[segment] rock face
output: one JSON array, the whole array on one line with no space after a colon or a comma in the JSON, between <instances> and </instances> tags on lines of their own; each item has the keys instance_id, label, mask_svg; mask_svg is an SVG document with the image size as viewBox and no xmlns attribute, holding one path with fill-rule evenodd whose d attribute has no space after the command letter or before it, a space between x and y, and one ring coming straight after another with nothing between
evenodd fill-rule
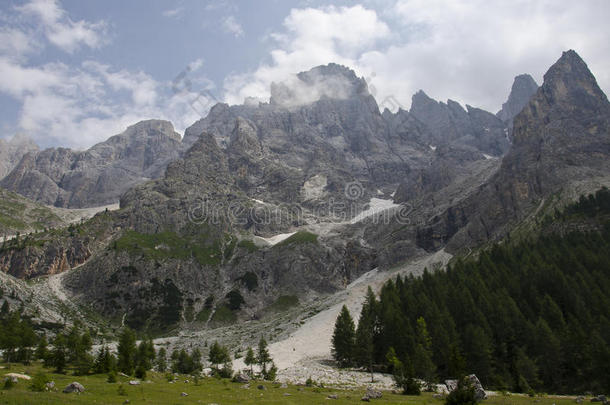
<instances>
[{"instance_id":1,"label":"rock face","mask_svg":"<svg viewBox=\"0 0 610 405\"><path fill-rule=\"evenodd\" d=\"M7 140L0 138L0 180L6 176L19 162L26 153L32 152L36 152L40 149L34 142L25 135L18 134Z\"/></svg>"},{"instance_id":2,"label":"rock face","mask_svg":"<svg viewBox=\"0 0 610 405\"><path fill-rule=\"evenodd\" d=\"M449 99L446 103L438 102L427 96L421 89L412 98L410 114L422 123L428 131L424 131L424 141L433 146L444 144L467 145L489 154L499 156L508 150L509 144L504 131L506 126L500 119L488 112L467 105L467 111L458 103Z\"/></svg>"},{"instance_id":3,"label":"rock face","mask_svg":"<svg viewBox=\"0 0 610 405\"><path fill-rule=\"evenodd\" d=\"M529 74L522 74L515 77L508 99L502 106L502 109L495 115L507 125L508 125L509 131L512 131L514 117L518 115L529 102L532 97L536 94L539 86Z\"/></svg>"},{"instance_id":4,"label":"rock face","mask_svg":"<svg viewBox=\"0 0 610 405\"><path fill-rule=\"evenodd\" d=\"M436 235L436 240L450 240L449 249L455 249L465 245L475 245L504 236L512 224L518 223L544 204L549 195L568 189L573 185L594 182L598 179L603 183L610 172L610 104L581 58L573 50L565 52L544 76L544 82L530 102L514 119L514 143L508 154L504 157L497 173L472 196L453 206L437 218L436 224L426 228L425 235ZM429 247L438 245L433 243Z\"/></svg>"},{"instance_id":5,"label":"rock face","mask_svg":"<svg viewBox=\"0 0 610 405\"><path fill-rule=\"evenodd\" d=\"M122 193L135 185L147 180L161 177L168 163L178 157L181 143L180 136L173 129L172 124L166 121L151 120L141 122L130 127L122 134L114 136L84 152L79 152L63 148L53 148L25 154L17 166L0 182L0 186L42 203L59 207L78 208L98 206L116 203Z\"/></svg>"}]
</instances>

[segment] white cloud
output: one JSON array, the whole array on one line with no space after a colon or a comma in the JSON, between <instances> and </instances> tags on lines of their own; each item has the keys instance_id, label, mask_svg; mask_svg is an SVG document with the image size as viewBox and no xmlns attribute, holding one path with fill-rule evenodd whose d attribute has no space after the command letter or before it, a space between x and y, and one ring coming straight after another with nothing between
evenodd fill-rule
<instances>
[{"instance_id":1,"label":"white cloud","mask_svg":"<svg viewBox=\"0 0 610 405\"><path fill-rule=\"evenodd\" d=\"M92 48L97 48L107 42L106 27L106 23L103 21L93 23L82 20L77 21L73 21L61 7L56 0L32 0L22 6L16 7L16 10L27 16L33 16L39 19L42 24L46 36L49 41L59 48L69 53L76 51L82 46L86 46Z\"/></svg>"},{"instance_id":2,"label":"white cloud","mask_svg":"<svg viewBox=\"0 0 610 405\"><path fill-rule=\"evenodd\" d=\"M170 18L178 18L182 16L184 9L182 6L180 6L173 9L169 9L162 12L163 16Z\"/></svg>"},{"instance_id":3,"label":"white cloud","mask_svg":"<svg viewBox=\"0 0 610 405\"><path fill-rule=\"evenodd\" d=\"M222 26L224 31L236 37L240 37L243 36L244 32L243 28L233 15L230 15L223 20Z\"/></svg>"},{"instance_id":4,"label":"white cloud","mask_svg":"<svg viewBox=\"0 0 610 405\"><path fill-rule=\"evenodd\" d=\"M332 6L319 9L310 8L302 9L293 9L284 21L285 32L271 34L280 46L271 52L271 63L260 65L256 71L244 74L230 75L225 81L226 100L230 103L241 103L247 97L269 98L270 82L286 80L293 74L310 68L317 65L333 62L354 66L359 54L373 45L379 40L390 36L389 27L379 19L375 11L358 6L337 8Z\"/></svg>"},{"instance_id":5,"label":"white cloud","mask_svg":"<svg viewBox=\"0 0 610 405\"><path fill-rule=\"evenodd\" d=\"M270 83L320 64L335 62L347 65L368 79L370 89L380 104L387 96L394 96L403 106L408 107L413 94L421 88L438 100L452 99L496 112L506 98L515 75L529 72L540 84L543 74L565 49L575 49L588 64L603 89L610 89L610 28L606 21L610 11L610 2L603 0L580 2L557 0L491 2L484 0L397 0L382 2L368 1L369 5L380 8L381 14L361 6L338 8L333 7L293 9L284 21L284 31L271 34L277 45L269 54L270 62L262 64L253 72L228 76L224 84L227 101L240 104L246 96L268 98Z\"/></svg>"}]
</instances>

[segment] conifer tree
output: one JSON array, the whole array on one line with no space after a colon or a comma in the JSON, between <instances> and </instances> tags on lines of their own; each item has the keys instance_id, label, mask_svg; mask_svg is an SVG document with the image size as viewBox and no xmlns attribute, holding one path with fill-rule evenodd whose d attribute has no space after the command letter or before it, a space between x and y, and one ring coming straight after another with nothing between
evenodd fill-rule
<instances>
[{"instance_id":1,"label":"conifer tree","mask_svg":"<svg viewBox=\"0 0 610 405\"><path fill-rule=\"evenodd\" d=\"M355 329L354 322L348 309L344 304L336 321L332 338L332 353L335 360L336 360L340 367L345 367L353 365L355 337Z\"/></svg>"}]
</instances>

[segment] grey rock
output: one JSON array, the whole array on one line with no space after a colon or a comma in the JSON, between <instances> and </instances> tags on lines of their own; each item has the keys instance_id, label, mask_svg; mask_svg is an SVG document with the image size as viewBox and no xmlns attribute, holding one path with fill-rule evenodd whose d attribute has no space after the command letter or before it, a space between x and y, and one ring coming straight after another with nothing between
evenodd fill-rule
<instances>
[{"instance_id":1,"label":"grey rock","mask_svg":"<svg viewBox=\"0 0 610 405\"><path fill-rule=\"evenodd\" d=\"M267 389L264 385L259 385L258 384L257 389L262 390L263 390L263 391Z\"/></svg>"},{"instance_id":2,"label":"grey rock","mask_svg":"<svg viewBox=\"0 0 610 405\"><path fill-rule=\"evenodd\" d=\"M366 394L370 399L378 399L382 398L382 392L378 390L376 390L371 387L367 387Z\"/></svg>"},{"instance_id":3,"label":"grey rock","mask_svg":"<svg viewBox=\"0 0 610 405\"><path fill-rule=\"evenodd\" d=\"M51 382L47 382L45 385L46 390L49 391L54 390L55 386L55 382L53 381L49 381Z\"/></svg>"},{"instance_id":4,"label":"grey rock","mask_svg":"<svg viewBox=\"0 0 610 405\"><path fill-rule=\"evenodd\" d=\"M250 381L250 377L247 374L243 373L238 373L235 377L235 381L239 383L247 383Z\"/></svg>"},{"instance_id":5,"label":"grey rock","mask_svg":"<svg viewBox=\"0 0 610 405\"><path fill-rule=\"evenodd\" d=\"M76 392L77 393L81 393L85 391L85 390L84 386L77 382L72 382L64 388L63 392L66 393L72 393Z\"/></svg>"},{"instance_id":6,"label":"grey rock","mask_svg":"<svg viewBox=\"0 0 610 405\"><path fill-rule=\"evenodd\" d=\"M30 152L37 152L39 148L30 138L23 134L18 134L9 139L0 138L0 180L6 176L19 162L24 155Z\"/></svg>"},{"instance_id":7,"label":"grey rock","mask_svg":"<svg viewBox=\"0 0 610 405\"><path fill-rule=\"evenodd\" d=\"M508 131L507 135L512 138L513 121L514 117L520 113L537 91L539 86L529 74L523 74L515 77L508 99L502 106L502 109L495 115L507 125Z\"/></svg>"},{"instance_id":8,"label":"grey rock","mask_svg":"<svg viewBox=\"0 0 610 405\"><path fill-rule=\"evenodd\" d=\"M506 127L502 121L492 114L483 110L468 106L466 111L459 103L449 99L447 103L439 102L427 96L421 89L412 98L412 104L409 113L423 124L425 129L422 133L425 138L421 140L429 145L436 146L444 144L453 144L472 147L489 154L499 156L508 150L509 144L504 131Z\"/></svg>"},{"instance_id":9,"label":"grey rock","mask_svg":"<svg viewBox=\"0 0 610 405\"><path fill-rule=\"evenodd\" d=\"M81 152L63 148L52 148L25 154L20 161L0 183L5 188L42 203L61 207L78 208L98 206L116 203L122 193L139 183L162 176L168 163L178 158L181 146L180 135L174 132L172 125L168 121L150 120L141 122L127 128L124 132Z\"/></svg>"},{"instance_id":10,"label":"grey rock","mask_svg":"<svg viewBox=\"0 0 610 405\"><path fill-rule=\"evenodd\" d=\"M180 394L183 398L184 397L188 396L188 393L184 392L180 392L182 393Z\"/></svg>"},{"instance_id":11,"label":"grey rock","mask_svg":"<svg viewBox=\"0 0 610 405\"><path fill-rule=\"evenodd\" d=\"M327 396L327 399L332 399L337 400L338 398L339 397L335 394L331 394Z\"/></svg>"},{"instance_id":12,"label":"grey rock","mask_svg":"<svg viewBox=\"0 0 610 405\"><path fill-rule=\"evenodd\" d=\"M130 380L128 383L128 384L133 386L140 385L141 383L140 381L136 380Z\"/></svg>"},{"instance_id":13,"label":"grey rock","mask_svg":"<svg viewBox=\"0 0 610 405\"><path fill-rule=\"evenodd\" d=\"M370 402L371 398L367 395L365 394L361 399L362 402Z\"/></svg>"}]
</instances>

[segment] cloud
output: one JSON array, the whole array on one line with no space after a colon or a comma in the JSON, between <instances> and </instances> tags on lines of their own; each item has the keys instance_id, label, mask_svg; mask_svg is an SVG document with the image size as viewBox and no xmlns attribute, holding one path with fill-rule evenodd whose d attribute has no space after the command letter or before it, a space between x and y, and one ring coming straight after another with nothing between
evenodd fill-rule
<instances>
[{"instance_id":1,"label":"cloud","mask_svg":"<svg viewBox=\"0 0 610 405\"><path fill-rule=\"evenodd\" d=\"M19 117L19 128L30 135L43 146L56 145L85 148L110 136L123 131L125 127L143 119L159 118L172 121L178 131L182 131L201 116L189 104L198 96L193 90L174 94L171 90L171 83L159 83L146 73L114 69L109 66L93 61L87 61L77 68L60 63L47 64L36 68L28 67L0 60L0 91L8 93L23 103Z\"/></svg>"},{"instance_id":2,"label":"cloud","mask_svg":"<svg viewBox=\"0 0 610 405\"><path fill-rule=\"evenodd\" d=\"M182 16L184 9L182 6L180 6L173 9L169 9L162 12L163 16L170 18L178 18Z\"/></svg>"},{"instance_id":3,"label":"cloud","mask_svg":"<svg viewBox=\"0 0 610 405\"><path fill-rule=\"evenodd\" d=\"M576 2L569 0L555 0L496 2L481 0L395 0L382 2L368 2L369 7L377 7L381 12L361 6L293 9L284 21L282 30L271 35L275 45L269 54L269 62L261 64L255 71L228 76L224 84L227 102L240 103L248 96L269 98L269 84L317 65L335 62L349 66L366 78L370 89L380 104L390 96L407 109L410 105L411 96L419 89L425 90L430 96L443 101L449 98L495 112L507 98L514 76L521 73L531 73L540 84L544 72L568 49L574 49L584 58L604 89L610 89L610 29L606 19L610 12L610 2L603 0Z\"/></svg>"},{"instance_id":4,"label":"cloud","mask_svg":"<svg viewBox=\"0 0 610 405\"><path fill-rule=\"evenodd\" d=\"M293 9L284 21L284 31L273 33L272 37L278 45L270 54L271 62L262 64L255 71L227 76L224 83L225 97L229 103L241 103L246 97L269 98L270 83L287 80L294 74L317 65L335 62L353 67L359 54L380 40L390 36L390 29L374 12L359 5L351 7L336 7Z\"/></svg>"},{"instance_id":5,"label":"cloud","mask_svg":"<svg viewBox=\"0 0 610 405\"><path fill-rule=\"evenodd\" d=\"M46 36L49 42L68 53L72 53L77 50L82 46L86 46L92 48L96 48L101 46L107 42L106 27L106 23L103 21L93 23L82 20L76 21L72 21L56 0L32 0L22 6L15 7L17 11L26 16L32 16L38 19L42 24Z\"/></svg>"},{"instance_id":6,"label":"cloud","mask_svg":"<svg viewBox=\"0 0 610 405\"><path fill-rule=\"evenodd\" d=\"M235 37L239 37L243 36L244 32L244 31L241 25L240 25L232 14L224 19L222 24L223 30L227 33L234 35Z\"/></svg>"}]
</instances>

